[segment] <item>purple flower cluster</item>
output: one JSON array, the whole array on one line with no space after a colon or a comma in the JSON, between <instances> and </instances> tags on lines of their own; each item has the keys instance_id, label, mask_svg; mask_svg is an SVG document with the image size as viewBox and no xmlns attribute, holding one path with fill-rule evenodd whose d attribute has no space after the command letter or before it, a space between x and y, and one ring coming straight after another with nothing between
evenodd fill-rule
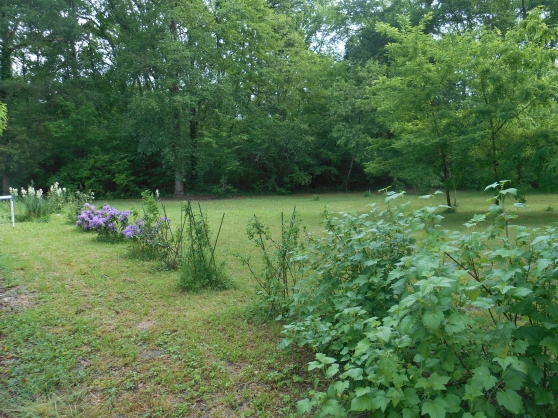
<instances>
[{"instance_id":1,"label":"purple flower cluster","mask_svg":"<svg viewBox=\"0 0 558 418\"><path fill-rule=\"evenodd\" d=\"M169 219L163 217L153 225L148 222L147 223L141 218L138 219L135 224L131 224L125 227L121 232L124 237L139 240L149 245L154 245L158 232L163 224L163 227L168 226Z\"/></svg>"},{"instance_id":2,"label":"purple flower cluster","mask_svg":"<svg viewBox=\"0 0 558 418\"><path fill-rule=\"evenodd\" d=\"M139 218L136 222L136 224L126 226L122 231L122 235L123 235L127 238L137 238L141 237L142 233L143 219Z\"/></svg>"},{"instance_id":3,"label":"purple flower cluster","mask_svg":"<svg viewBox=\"0 0 558 418\"><path fill-rule=\"evenodd\" d=\"M85 203L85 208L78 217L76 224L77 227L86 231L93 230L102 235L118 234L119 231L127 227L130 210L123 211L121 212L114 208L111 208L110 205L105 205L101 210L97 210L93 204Z\"/></svg>"}]
</instances>

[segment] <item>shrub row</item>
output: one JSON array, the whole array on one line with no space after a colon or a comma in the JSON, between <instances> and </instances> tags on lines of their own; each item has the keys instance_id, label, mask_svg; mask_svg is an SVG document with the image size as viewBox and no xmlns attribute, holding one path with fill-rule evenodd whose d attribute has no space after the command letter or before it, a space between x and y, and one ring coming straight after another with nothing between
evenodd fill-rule
<instances>
[{"instance_id":1,"label":"shrub row","mask_svg":"<svg viewBox=\"0 0 558 418\"><path fill-rule=\"evenodd\" d=\"M412 212L407 204L394 205L403 193L387 193L385 211L375 208L368 214L343 214L326 217L326 237L312 239L298 259L305 264L305 278L295 287L282 346L296 344L313 348L317 353L308 369L318 371L329 382L325 391L316 390L298 404L299 414L312 413L316 416L358 416L373 413L373 417L457 417L468 418L524 416L541 417L558 415L556 400L558 389L558 302L556 280L558 273L558 232L554 227L534 231L508 225L513 216L504 210L505 198L516 193L514 189L504 189L504 182L491 185L498 193L488 212L474 217L466 226L466 232L451 232L440 228L440 207L430 206Z\"/></svg>"},{"instance_id":2,"label":"shrub row","mask_svg":"<svg viewBox=\"0 0 558 418\"><path fill-rule=\"evenodd\" d=\"M142 192L143 214L140 218L129 210L121 211L106 205L100 210L87 202L77 218L76 225L80 230L97 232L100 236L126 240L130 243L133 255L138 258L158 260L166 269L180 270L180 287L186 290L197 291L207 288L220 289L228 287L230 283L225 276L223 266L215 261L215 253L218 236L211 244L208 222L199 206L199 213L194 211L190 201L181 208L181 220L175 227L171 227L171 220L167 217L165 207L158 202L158 194L153 194L149 191ZM133 222L132 217L137 218Z\"/></svg>"}]
</instances>

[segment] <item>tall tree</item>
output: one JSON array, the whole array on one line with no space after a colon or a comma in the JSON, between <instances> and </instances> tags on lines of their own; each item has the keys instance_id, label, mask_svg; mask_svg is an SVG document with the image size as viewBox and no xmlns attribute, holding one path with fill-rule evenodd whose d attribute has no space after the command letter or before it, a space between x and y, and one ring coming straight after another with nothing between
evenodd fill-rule
<instances>
[{"instance_id":1,"label":"tall tree","mask_svg":"<svg viewBox=\"0 0 558 418\"><path fill-rule=\"evenodd\" d=\"M401 17L400 22L401 30L386 24L377 24L377 30L385 34L396 41L386 46L389 59L387 74L374 81L369 89L373 105L377 108L380 117L390 128L394 136L388 143L389 148L385 150L386 142L381 140L371 146L377 150L377 157L366 167L371 173L379 174L386 169L393 178L399 178L413 185L431 187L443 187L446 193L447 206L451 206L450 189L454 182L455 164L458 157L456 142L462 130L461 121L462 106L465 95L465 90L459 78L459 65L462 46L458 37L447 35L438 39L424 32L427 21L423 20L418 26L412 26L408 17ZM381 151L390 158L382 157Z\"/></svg>"},{"instance_id":2,"label":"tall tree","mask_svg":"<svg viewBox=\"0 0 558 418\"><path fill-rule=\"evenodd\" d=\"M526 162L517 156L522 154L515 146L531 130L536 129L538 124L546 125L543 114L538 110L542 107L554 107L558 81L556 68L557 50L550 45L557 37L557 30L545 24L541 10L534 10L514 28L503 35L495 31L481 30L466 34L468 47L464 52L465 61L461 72L465 77L464 81L467 86L467 98L465 105L468 110L472 137L475 145L473 155L484 171L484 180L497 181L512 174L503 170L505 160L516 161L516 169Z\"/></svg>"}]
</instances>

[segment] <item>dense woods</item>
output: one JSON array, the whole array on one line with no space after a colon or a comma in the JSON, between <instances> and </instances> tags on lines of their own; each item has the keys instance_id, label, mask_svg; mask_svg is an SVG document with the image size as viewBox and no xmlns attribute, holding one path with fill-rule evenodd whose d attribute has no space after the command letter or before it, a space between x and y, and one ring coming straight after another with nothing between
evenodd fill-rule
<instances>
[{"instance_id":1,"label":"dense woods","mask_svg":"<svg viewBox=\"0 0 558 418\"><path fill-rule=\"evenodd\" d=\"M7 106L7 121L2 118L4 108L0 106L0 128L6 125L0 140L0 169L3 191L32 182L43 188L56 181L65 186L117 197L137 196L147 187L178 196L194 192L228 193L234 190L279 193L301 190L367 188L371 184L445 189L448 205L453 188L476 188L507 178L519 189L556 189L558 135L556 50L558 5L554 0L442 0L438 1L286 0L189 1L163 0L4 0L0 5L0 102Z\"/></svg>"}]
</instances>

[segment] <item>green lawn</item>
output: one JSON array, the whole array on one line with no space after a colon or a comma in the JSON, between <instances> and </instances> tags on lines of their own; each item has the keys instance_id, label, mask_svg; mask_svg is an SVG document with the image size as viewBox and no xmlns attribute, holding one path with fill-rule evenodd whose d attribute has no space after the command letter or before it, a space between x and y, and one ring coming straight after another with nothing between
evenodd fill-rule
<instances>
[{"instance_id":1,"label":"green lawn","mask_svg":"<svg viewBox=\"0 0 558 418\"><path fill-rule=\"evenodd\" d=\"M288 217L295 206L299 217L309 230L319 231L322 211L326 205L331 212L354 211L366 212L369 203L382 204L383 196L364 197L361 193L234 198L200 202L215 233L222 214L226 214L217 252L237 286L229 291L189 294L177 290L177 273L160 270L156 263L130 259L126 244L111 244L99 241L94 234L82 234L61 215L53 215L49 223L18 223L13 230L6 217L7 205L0 207L0 378L0 411L10 416L138 417L181 416L202 417L295 416L297 400L313 387L314 378L305 371L312 354L303 350L281 351L276 348L280 338L280 325L251 322L245 308L254 298L254 282L235 254L259 256L246 237L246 223L255 214L277 233L281 211ZM528 195L527 209L510 209L520 216L516 223L537 227L558 221L558 194ZM459 192L457 211L444 214L444 226L450 229L460 228L475 213L483 213L488 206L486 194ZM413 206L445 203L442 195L428 201L407 195ZM118 209L141 209L140 201L109 201ZM168 217L178 219L180 202L167 201Z\"/></svg>"}]
</instances>

